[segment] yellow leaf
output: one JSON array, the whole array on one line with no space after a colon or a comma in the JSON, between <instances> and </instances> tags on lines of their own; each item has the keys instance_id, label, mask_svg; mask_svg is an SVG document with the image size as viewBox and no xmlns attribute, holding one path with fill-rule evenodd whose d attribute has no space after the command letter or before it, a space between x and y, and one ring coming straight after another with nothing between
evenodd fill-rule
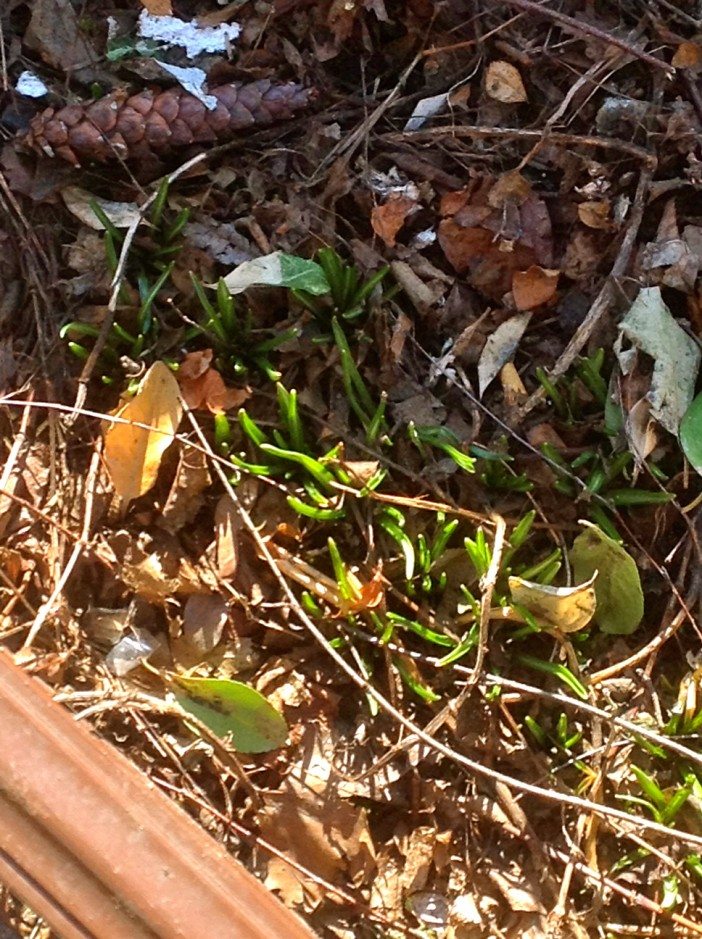
<instances>
[{"instance_id":1,"label":"yellow leaf","mask_svg":"<svg viewBox=\"0 0 702 939\"><path fill-rule=\"evenodd\" d=\"M116 493L127 502L144 494L154 485L163 454L173 440L182 415L182 409L177 381L168 367L163 362L157 362L146 372L135 397L117 411L117 417L139 424L148 425L148 429L131 423L111 423L105 431L104 459Z\"/></svg>"},{"instance_id":2,"label":"yellow leaf","mask_svg":"<svg viewBox=\"0 0 702 939\"><path fill-rule=\"evenodd\" d=\"M555 628L565 633L575 632L585 627L592 619L596 610L596 598L594 584L597 575L596 571L586 583L569 588L561 588L542 585L513 576L509 578L509 586L513 602L526 608L542 624L548 627Z\"/></svg>"}]
</instances>

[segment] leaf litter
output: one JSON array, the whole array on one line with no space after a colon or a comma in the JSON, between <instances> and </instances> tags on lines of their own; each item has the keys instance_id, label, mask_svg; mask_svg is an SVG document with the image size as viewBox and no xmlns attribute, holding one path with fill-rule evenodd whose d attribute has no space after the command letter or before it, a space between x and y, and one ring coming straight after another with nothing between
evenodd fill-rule
<instances>
[{"instance_id":1,"label":"leaf litter","mask_svg":"<svg viewBox=\"0 0 702 939\"><path fill-rule=\"evenodd\" d=\"M68 4L36 0L28 22L11 5L1 87L13 89L27 69L44 83L51 107L63 107L68 74L76 117L118 85L132 94L192 81L188 121L176 127L151 110L138 119L114 103L134 140L146 129L157 149L125 141L126 160L64 168L22 143L34 104L4 93L2 167L14 199L0 205L0 322L11 362L4 401L2 640L75 709L102 702L95 726L155 780L172 779L201 806L198 818L321 935L575 936L671 929L698 935L700 857L679 838L698 835L701 780L694 758L665 749L695 738L702 709L686 653L695 650L702 423L698 383L702 226L694 196L701 183L698 34L680 6L561 3L558 9L519 0L482 9L427 0L230 5L216 11L203 2L177 20L169 4L89 2L85 12L105 30L89 30ZM235 138L217 137L208 89L244 81ZM398 713L488 773L468 776L459 761L405 730L370 691L379 690ZM306 107L287 123L257 104L289 93L303 87ZM71 410L81 379L89 411L66 420L27 405L29 397ZM649 747L630 728L611 738L608 721L620 715L658 737ZM181 707L140 717L148 697L169 702L168 681ZM233 780L223 754L238 751L249 785ZM218 817L247 825L254 847L242 846ZM328 655L337 651L366 687L356 687ZM170 152L167 140L176 130L194 149ZM625 807L631 823L600 812ZM514 798L523 784L538 787L522 802Z\"/></svg>"}]
</instances>

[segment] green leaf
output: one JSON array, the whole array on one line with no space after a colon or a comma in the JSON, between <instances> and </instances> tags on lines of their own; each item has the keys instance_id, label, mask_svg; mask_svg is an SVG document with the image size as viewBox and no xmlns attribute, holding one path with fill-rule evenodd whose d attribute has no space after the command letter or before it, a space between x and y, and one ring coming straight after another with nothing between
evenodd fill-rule
<instances>
[{"instance_id":1,"label":"green leaf","mask_svg":"<svg viewBox=\"0 0 702 939\"><path fill-rule=\"evenodd\" d=\"M314 295L322 295L330 292L330 286L324 271L320 265L313 261L278 251L266 256L242 263L224 278L224 282L231 294L239 294L251 286L260 285L276 286L305 291Z\"/></svg>"},{"instance_id":2,"label":"green leaf","mask_svg":"<svg viewBox=\"0 0 702 939\"><path fill-rule=\"evenodd\" d=\"M281 253L280 257L281 271L283 281L281 285L292 289L303 290L314 295L322 295L330 292L330 286L326 276L320 265L313 261L295 256Z\"/></svg>"},{"instance_id":3,"label":"green leaf","mask_svg":"<svg viewBox=\"0 0 702 939\"><path fill-rule=\"evenodd\" d=\"M686 458L697 472L702 475L702 392L694 399L682 418L679 437L682 448Z\"/></svg>"},{"instance_id":4,"label":"green leaf","mask_svg":"<svg viewBox=\"0 0 702 939\"><path fill-rule=\"evenodd\" d=\"M250 753L266 752L284 745L288 731L286 719L258 691L243 683L225 679L191 678L180 676L170 676L170 682L182 691L175 693L178 703L220 737L230 736L234 747L241 752Z\"/></svg>"},{"instance_id":5,"label":"green leaf","mask_svg":"<svg viewBox=\"0 0 702 939\"><path fill-rule=\"evenodd\" d=\"M603 632L611 634L629 634L635 630L643 618L644 600L637 564L625 549L596 526L582 521L588 528L574 540L570 556L575 581L580 583L586 581L596 572L595 590L597 605L594 620Z\"/></svg>"}]
</instances>

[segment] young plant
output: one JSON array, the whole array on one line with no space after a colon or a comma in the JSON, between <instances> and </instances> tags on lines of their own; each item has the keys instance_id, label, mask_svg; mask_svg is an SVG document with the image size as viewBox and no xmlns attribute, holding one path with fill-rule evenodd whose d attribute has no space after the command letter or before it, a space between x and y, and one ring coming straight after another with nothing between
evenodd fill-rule
<instances>
[{"instance_id":1,"label":"young plant","mask_svg":"<svg viewBox=\"0 0 702 939\"><path fill-rule=\"evenodd\" d=\"M447 584L448 576L446 569L442 569L441 564L450 541L459 525L459 518L448 520L443 512L436 513L434 533L430 538L421 531L412 539L406 531L406 519L404 514L394 506L386 506L378 516L377 521L390 540L399 548L403 559L404 589L408 596L415 596L418 591L426 595L443 592Z\"/></svg>"},{"instance_id":2,"label":"young plant","mask_svg":"<svg viewBox=\"0 0 702 939\"><path fill-rule=\"evenodd\" d=\"M292 290L293 294L300 303L311 312L320 325L328 332L333 317L349 322L357 319L365 312L366 304L372 293L382 282L390 270L386 265L364 280L356 265L345 263L334 249L326 247L319 250L315 256L316 261L324 271L330 290L328 297L316 296L303 290Z\"/></svg>"},{"instance_id":3,"label":"young plant","mask_svg":"<svg viewBox=\"0 0 702 939\"><path fill-rule=\"evenodd\" d=\"M388 396L383 392L378 403L375 402L357 367L346 336L336 317L331 320L333 336L339 355L345 392L350 406L364 428L367 443L372 446L379 442L387 442L381 436L385 429L385 414Z\"/></svg>"},{"instance_id":4,"label":"young plant","mask_svg":"<svg viewBox=\"0 0 702 939\"><path fill-rule=\"evenodd\" d=\"M118 315L111 327L109 335L100 357L100 363L104 371L101 376L103 383L110 384L114 381L113 374L121 359L140 360L159 337L161 316L159 310L161 295L170 280L175 263L174 259L182 247L180 236L190 214L189 209L183 209L174 216L166 209L169 187L168 180L164 179L149 213L150 234L144 243L135 239L125 263L125 279L119 295ZM90 206L105 230L103 243L108 271L113 277L117 270L120 251L124 242L124 233L116 227L99 204L94 199ZM82 361L90 355L84 340L97 338L100 329L92 324L71 321L60 330L60 337L67 340L70 351ZM131 282L134 286L130 292L127 285Z\"/></svg>"},{"instance_id":5,"label":"young plant","mask_svg":"<svg viewBox=\"0 0 702 939\"><path fill-rule=\"evenodd\" d=\"M449 428L445 426L418 426L411 420L407 426L407 431L409 439L417 448L425 459L430 459L430 448L438 450L448 457L461 469L467 473L474 474L476 470L476 459L460 450L460 441L457 435Z\"/></svg>"},{"instance_id":6,"label":"young plant","mask_svg":"<svg viewBox=\"0 0 702 939\"><path fill-rule=\"evenodd\" d=\"M202 310L201 321L186 334L186 340L199 335L204 336L216 351L217 357L216 363L221 372L230 372L237 377L242 377L254 366L272 381L280 381L281 373L270 361L269 354L299 334L299 329L292 328L266 338L257 338L258 330L253 329L250 312L246 310L242 315L237 309L235 301L222 278L216 287L214 303L210 301L203 284L191 273L194 290Z\"/></svg>"},{"instance_id":7,"label":"young plant","mask_svg":"<svg viewBox=\"0 0 702 939\"><path fill-rule=\"evenodd\" d=\"M315 455L304 429L299 411L298 396L295 390L288 391L278 382L276 387L280 427L268 433L242 408L238 415L241 432L255 451L257 463L247 460L245 454L230 454L229 458L238 469L251 474L297 482L301 490L299 494L289 495L286 500L298 514L319 521L335 521L345 517L345 493L338 487L355 488L352 477L343 467L342 454L343 446L340 442L320 456ZM231 447L231 429L225 416L220 422L219 435L216 428L216 441L221 452ZM380 486L385 474L380 469L357 492L360 497Z\"/></svg>"}]
</instances>

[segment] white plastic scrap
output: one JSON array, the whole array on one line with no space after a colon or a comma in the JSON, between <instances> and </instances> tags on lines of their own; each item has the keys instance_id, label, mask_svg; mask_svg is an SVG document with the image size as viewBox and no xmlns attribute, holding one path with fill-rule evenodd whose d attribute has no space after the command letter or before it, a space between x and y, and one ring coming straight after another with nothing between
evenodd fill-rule
<instances>
[{"instance_id":1,"label":"white plastic scrap","mask_svg":"<svg viewBox=\"0 0 702 939\"><path fill-rule=\"evenodd\" d=\"M142 10L139 19L138 29L140 37L171 45L182 46L190 59L204 53L225 52L228 43L238 38L242 28L236 23L222 23L215 27L200 27L194 22L187 22L172 16L154 16L146 10Z\"/></svg>"},{"instance_id":2,"label":"white plastic scrap","mask_svg":"<svg viewBox=\"0 0 702 939\"><path fill-rule=\"evenodd\" d=\"M183 88L203 103L208 110L214 110L217 106L218 100L215 96L207 94L205 90L207 78L206 74L202 69L195 67L182 68L159 60L159 65L167 72L175 78Z\"/></svg>"},{"instance_id":3,"label":"white plastic scrap","mask_svg":"<svg viewBox=\"0 0 702 939\"><path fill-rule=\"evenodd\" d=\"M122 677L137 668L144 659L148 659L152 654L163 646L163 639L153 636L148 630L140 628L133 628L132 634L124 636L107 654L105 660L108 669L118 677Z\"/></svg>"},{"instance_id":4,"label":"white plastic scrap","mask_svg":"<svg viewBox=\"0 0 702 939\"><path fill-rule=\"evenodd\" d=\"M20 94L27 97L36 98L42 97L48 93L46 85L35 75L30 71L23 71L17 80L16 85L16 91Z\"/></svg>"}]
</instances>

